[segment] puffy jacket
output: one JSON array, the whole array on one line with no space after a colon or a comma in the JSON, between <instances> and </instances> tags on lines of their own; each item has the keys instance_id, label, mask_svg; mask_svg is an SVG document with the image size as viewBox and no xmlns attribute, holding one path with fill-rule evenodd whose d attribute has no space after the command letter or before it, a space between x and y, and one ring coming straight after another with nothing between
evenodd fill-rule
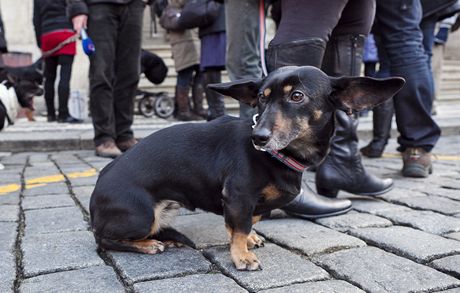
<instances>
[{"instance_id":1,"label":"puffy jacket","mask_svg":"<svg viewBox=\"0 0 460 293\"><path fill-rule=\"evenodd\" d=\"M86 14L88 14L88 9L87 5L103 3L116 4L127 4L133 1L134 0L67 0L68 5L67 7L67 11L68 17L72 18L77 15ZM144 2L148 3L152 1L147 1L144 0Z\"/></svg>"},{"instance_id":2,"label":"puffy jacket","mask_svg":"<svg viewBox=\"0 0 460 293\"><path fill-rule=\"evenodd\" d=\"M40 38L42 34L60 29L71 29L73 28L71 23L66 15L66 0L34 0L34 8L33 21L37 42L40 47Z\"/></svg>"}]
</instances>

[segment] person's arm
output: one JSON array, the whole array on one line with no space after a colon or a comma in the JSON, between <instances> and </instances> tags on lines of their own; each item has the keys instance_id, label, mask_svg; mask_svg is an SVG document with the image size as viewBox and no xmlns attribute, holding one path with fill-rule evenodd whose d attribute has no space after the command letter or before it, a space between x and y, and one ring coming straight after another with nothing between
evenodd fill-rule
<instances>
[{"instance_id":1,"label":"person's arm","mask_svg":"<svg viewBox=\"0 0 460 293\"><path fill-rule=\"evenodd\" d=\"M39 0L34 0L33 13L33 23L35 31L36 40L37 44L38 47L41 48L41 23L42 23L40 11L41 4Z\"/></svg>"},{"instance_id":2,"label":"person's arm","mask_svg":"<svg viewBox=\"0 0 460 293\"><path fill-rule=\"evenodd\" d=\"M85 1L83 0L67 0L67 13L73 24L73 27L77 34L80 34L81 29L87 27L88 9L88 8Z\"/></svg>"}]
</instances>

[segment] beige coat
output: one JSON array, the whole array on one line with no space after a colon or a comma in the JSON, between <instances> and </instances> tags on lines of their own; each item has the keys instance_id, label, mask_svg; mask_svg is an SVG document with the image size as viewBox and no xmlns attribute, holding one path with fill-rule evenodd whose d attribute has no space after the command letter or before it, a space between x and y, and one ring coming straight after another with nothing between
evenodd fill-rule
<instances>
[{"instance_id":1,"label":"beige coat","mask_svg":"<svg viewBox=\"0 0 460 293\"><path fill-rule=\"evenodd\" d=\"M200 60L200 43L198 38L197 29L187 30L179 32L177 31L169 31L168 34L169 41L171 45L172 57L174 61L176 71L179 71L191 66L199 64ZM184 3L184 0L170 0L171 5L179 7L183 7Z\"/></svg>"}]
</instances>

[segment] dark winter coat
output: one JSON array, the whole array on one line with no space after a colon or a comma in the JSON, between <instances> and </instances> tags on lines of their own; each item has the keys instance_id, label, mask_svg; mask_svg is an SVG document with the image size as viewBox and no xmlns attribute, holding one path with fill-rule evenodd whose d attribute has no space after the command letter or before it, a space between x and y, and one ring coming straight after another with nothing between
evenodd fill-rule
<instances>
[{"instance_id":1,"label":"dark winter coat","mask_svg":"<svg viewBox=\"0 0 460 293\"><path fill-rule=\"evenodd\" d=\"M67 0L34 0L34 6L33 23L35 28L35 32L38 46L41 47L41 35L50 32L62 29L68 29L72 30L73 28L72 24L69 20L66 14Z\"/></svg>"}]
</instances>

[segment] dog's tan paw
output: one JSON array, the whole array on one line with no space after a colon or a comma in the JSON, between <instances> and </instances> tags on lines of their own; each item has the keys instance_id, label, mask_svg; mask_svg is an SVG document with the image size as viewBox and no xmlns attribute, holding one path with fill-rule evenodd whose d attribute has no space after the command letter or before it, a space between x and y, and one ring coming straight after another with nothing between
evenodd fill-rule
<instances>
[{"instance_id":1,"label":"dog's tan paw","mask_svg":"<svg viewBox=\"0 0 460 293\"><path fill-rule=\"evenodd\" d=\"M170 247L175 248L173 247L177 248L184 247L184 244L179 242L173 241L167 240L169 241L164 241L164 244L166 248L172 248Z\"/></svg>"},{"instance_id":2,"label":"dog's tan paw","mask_svg":"<svg viewBox=\"0 0 460 293\"><path fill-rule=\"evenodd\" d=\"M260 236L253 231L248 236L247 241L247 245L248 249L263 247L264 245L264 238Z\"/></svg>"},{"instance_id":3,"label":"dog's tan paw","mask_svg":"<svg viewBox=\"0 0 460 293\"><path fill-rule=\"evenodd\" d=\"M137 248L142 252L148 254L155 254L160 253L164 251L166 246L163 242L157 240L151 239L147 239L149 240L144 240L135 242L134 245Z\"/></svg>"},{"instance_id":4,"label":"dog's tan paw","mask_svg":"<svg viewBox=\"0 0 460 293\"><path fill-rule=\"evenodd\" d=\"M257 270L261 270L261 266L259 261L255 254L252 252L243 252L243 253L236 255L232 256L233 261L237 270L247 270L252 271Z\"/></svg>"}]
</instances>

